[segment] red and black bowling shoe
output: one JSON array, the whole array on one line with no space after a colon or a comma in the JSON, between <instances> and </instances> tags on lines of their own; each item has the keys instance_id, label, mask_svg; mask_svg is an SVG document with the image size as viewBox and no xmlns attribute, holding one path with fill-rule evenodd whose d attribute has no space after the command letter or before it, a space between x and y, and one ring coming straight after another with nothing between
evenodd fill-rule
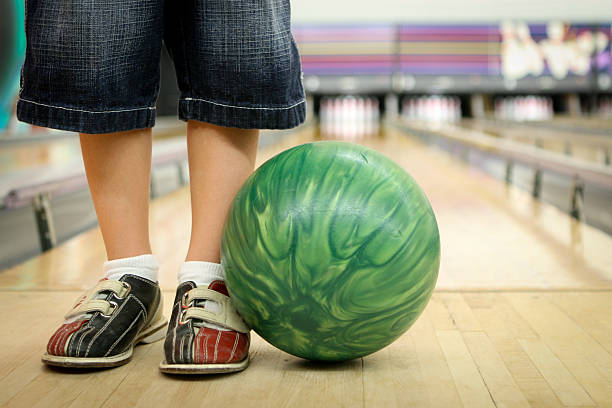
<instances>
[{"instance_id":1,"label":"red and black bowling shoe","mask_svg":"<svg viewBox=\"0 0 612 408\"><path fill-rule=\"evenodd\" d=\"M249 364L250 329L246 325L236 311L231 302L224 281L213 281L207 288L198 288L192 281L180 284L177 290L164 347L165 359L160 365L160 370L165 373L182 374L206 374L235 372L244 370ZM217 314L204 308L206 300L217 302L220 310ZM215 328L205 327L204 322L210 323L228 330L219 330Z\"/></svg>"},{"instance_id":2,"label":"red and black bowling shoe","mask_svg":"<svg viewBox=\"0 0 612 408\"><path fill-rule=\"evenodd\" d=\"M138 276L127 274L119 280L101 280L89 291L78 300L66 316L64 324L53 334L48 343L46 353L41 357L44 363L56 366L89 368L94 367L111 367L125 364L131 359L134 345L138 343L150 343L162 339L167 322L162 313L162 299L160 289L157 283Z\"/></svg>"}]
</instances>

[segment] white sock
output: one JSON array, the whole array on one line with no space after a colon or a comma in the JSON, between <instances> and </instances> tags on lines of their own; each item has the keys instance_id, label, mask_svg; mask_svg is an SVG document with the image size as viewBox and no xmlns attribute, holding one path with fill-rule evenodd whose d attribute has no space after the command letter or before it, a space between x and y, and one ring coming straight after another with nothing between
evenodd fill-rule
<instances>
[{"instance_id":1,"label":"white sock","mask_svg":"<svg viewBox=\"0 0 612 408\"><path fill-rule=\"evenodd\" d=\"M104 277L110 280L117 280L126 274L132 274L152 281L157 282L159 266L156 257L152 254L146 254L138 256L116 259L104 262L103 269Z\"/></svg>"},{"instance_id":2,"label":"white sock","mask_svg":"<svg viewBox=\"0 0 612 408\"><path fill-rule=\"evenodd\" d=\"M225 281L225 274L221 264L203 261L185 261L180 267L178 275L178 283L180 284L188 281L192 281L199 287L208 287L213 281L218 280Z\"/></svg>"},{"instance_id":3,"label":"white sock","mask_svg":"<svg viewBox=\"0 0 612 408\"><path fill-rule=\"evenodd\" d=\"M178 283L179 285L185 282L191 281L195 283L197 287L202 287L207 288L213 281L220 280L225 281L225 273L221 264L203 261L185 261L180 267L178 275ZM204 308L214 313L220 312L219 304L213 301L207 300L204 303ZM204 326L224 331L228 331L228 329L222 327L208 322L203 322Z\"/></svg>"}]
</instances>

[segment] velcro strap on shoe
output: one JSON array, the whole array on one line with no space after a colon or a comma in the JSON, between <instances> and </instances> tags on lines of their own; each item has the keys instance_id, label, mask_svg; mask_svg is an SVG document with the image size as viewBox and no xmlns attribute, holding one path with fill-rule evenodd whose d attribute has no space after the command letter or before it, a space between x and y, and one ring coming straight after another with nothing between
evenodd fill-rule
<instances>
[{"instance_id":1,"label":"velcro strap on shoe","mask_svg":"<svg viewBox=\"0 0 612 408\"><path fill-rule=\"evenodd\" d=\"M88 301L81 304L77 307L73 309L67 314L65 315L65 319L69 319L76 316L88 313L99 311L104 315L109 316L114 310L116 306L105 300L101 299L92 299Z\"/></svg>"},{"instance_id":2,"label":"velcro strap on shoe","mask_svg":"<svg viewBox=\"0 0 612 408\"><path fill-rule=\"evenodd\" d=\"M100 280L94 288L94 293L98 293L108 291L114 292L117 296L121 298L125 296L129 290L129 286L125 282L114 280Z\"/></svg>"},{"instance_id":3,"label":"velcro strap on shoe","mask_svg":"<svg viewBox=\"0 0 612 408\"><path fill-rule=\"evenodd\" d=\"M69 319L76 316L84 314L98 311L107 316L113 312L115 305L103 299L94 299L101 292L109 291L115 293L119 297L124 297L129 290L129 286L126 286L123 282L114 280L101 280L75 303L69 312L65 315L65 319Z\"/></svg>"},{"instance_id":4,"label":"velcro strap on shoe","mask_svg":"<svg viewBox=\"0 0 612 408\"><path fill-rule=\"evenodd\" d=\"M220 309L219 313L215 313L200 307L189 307L184 313L181 320L187 320L191 318L202 320L211 323L236 331L243 333L248 333L250 329L239 315L231 302L229 297L210 289L204 288L194 288L188 292L185 304L188 305L195 300L209 300L218 303Z\"/></svg>"}]
</instances>

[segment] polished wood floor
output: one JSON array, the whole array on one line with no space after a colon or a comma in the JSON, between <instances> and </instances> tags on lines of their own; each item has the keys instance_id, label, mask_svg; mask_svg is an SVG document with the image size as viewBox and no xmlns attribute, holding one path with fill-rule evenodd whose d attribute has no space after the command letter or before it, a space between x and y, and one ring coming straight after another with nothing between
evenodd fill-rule
<instances>
[{"instance_id":1,"label":"polished wood floor","mask_svg":"<svg viewBox=\"0 0 612 408\"><path fill-rule=\"evenodd\" d=\"M0 404L17 407L97 406L202 406L339 407L343 406L392 407L585 407L589 406L612 407L612 237L572 219L551 206L533 201L527 193L500 183L478 170L393 131L387 131L383 137L359 141L392 157L414 176L430 199L438 220L442 245L442 263L436 292L423 315L403 337L383 350L365 358L334 365L315 364L284 354L254 335L251 366L243 373L224 376L182 378L162 375L156 368L162 356L162 343L137 347L132 363L114 370L74 372L49 369L40 363L40 355L62 316L80 292L98 279L105 256L99 229L88 231L45 254L0 273L0 303L3 307L3 327L0 337ZM161 264L161 282L169 306L176 283L176 271L187 250L190 218L188 188L184 188L151 202L151 242ZM313 135L307 129L280 144L260 152L259 163L294 144L312 140Z\"/></svg>"}]
</instances>

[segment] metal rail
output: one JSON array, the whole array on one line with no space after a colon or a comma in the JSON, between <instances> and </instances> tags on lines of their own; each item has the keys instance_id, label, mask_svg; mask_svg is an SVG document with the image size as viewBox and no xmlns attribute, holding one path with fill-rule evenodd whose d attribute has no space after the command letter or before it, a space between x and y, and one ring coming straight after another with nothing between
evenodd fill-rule
<instances>
[{"instance_id":1,"label":"metal rail","mask_svg":"<svg viewBox=\"0 0 612 408\"><path fill-rule=\"evenodd\" d=\"M612 137L612 120L610 120L610 128L595 128L584 126L580 124L559 123L548 121L535 121L529 122L529 125L535 127L547 130L555 131L568 132L593 135L594 136ZM494 119L498 122L513 125L518 122L502 119Z\"/></svg>"},{"instance_id":2,"label":"metal rail","mask_svg":"<svg viewBox=\"0 0 612 408\"><path fill-rule=\"evenodd\" d=\"M477 122L472 122L468 120L460 122L462 126L471 129L482 131L487 133L500 135L505 138L514 139L521 138L527 136L538 148L545 141L563 142L566 156L572 156L572 146L583 146L591 148L601 153L602 163L606 165L611 165L612 141L612 134L608 135L571 132L566 130L538 127L532 127L530 123L513 123L496 120L485 119L481 119Z\"/></svg>"},{"instance_id":3,"label":"metal rail","mask_svg":"<svg viewBox=\"0 0 612 408\"><path fill-rule=\"evenodd\" d=\"M567 176L572 179L571 208L571 214L574 218L581 219L582 215L584 188L586 183L596 185L612 191L612 170L609 166L597 165L581 161L565 155L547 151L534 146L528 146L515 141L493 137L482 132L444 124L429 124L414 122L407 124L396 120L388 121L389 125L426 139L439 138L458 146L466 153L466 149L476 149L504 159L506 163L506 183L512 183L513 164L518 163L533 167L534 171L532 197L540 198L542 185L542 172L547 171Z\"/></svg>"},{"instance_id":4,"label":"metal rail","mask_svg":"<svg viewBox=\"0 0 612 408\"><path fill-rule=\"evenodd\" d=\"M604 148L612 148L612 130L609 135L601 134L595 134L578 131L572 131L565 129L557 129L540 126L535 126L530 122L513 122L489 119L478 119L477 123L467 120L462 122L471 128L471 129L503 134L508 134L512 137L519 134L529 132L535 132L535 135L527 135L533 139L550 140L574 143L578 142L579 144L588 146Z\"/></svg>"},{"instance_id":5,"label":"metal rail","mask_svg":"<svg viewBox=\"0 0 612 408\"><path fill-rule=\"evenodd\" d=\"M54 176L47 180L43 179L33 183L22 182L10 189L3 199L2 207L5 209L17 209L31 204L34 198L43 195L53 196L65 194L76 191L87 186L87 181L83 166L79 167L68 169L60 175ZM164 141L156 142L153 147L152 162L153 168L179 163L187 159L187 152L184 137L180 140Z\"/></svg>"}]
</instances>

